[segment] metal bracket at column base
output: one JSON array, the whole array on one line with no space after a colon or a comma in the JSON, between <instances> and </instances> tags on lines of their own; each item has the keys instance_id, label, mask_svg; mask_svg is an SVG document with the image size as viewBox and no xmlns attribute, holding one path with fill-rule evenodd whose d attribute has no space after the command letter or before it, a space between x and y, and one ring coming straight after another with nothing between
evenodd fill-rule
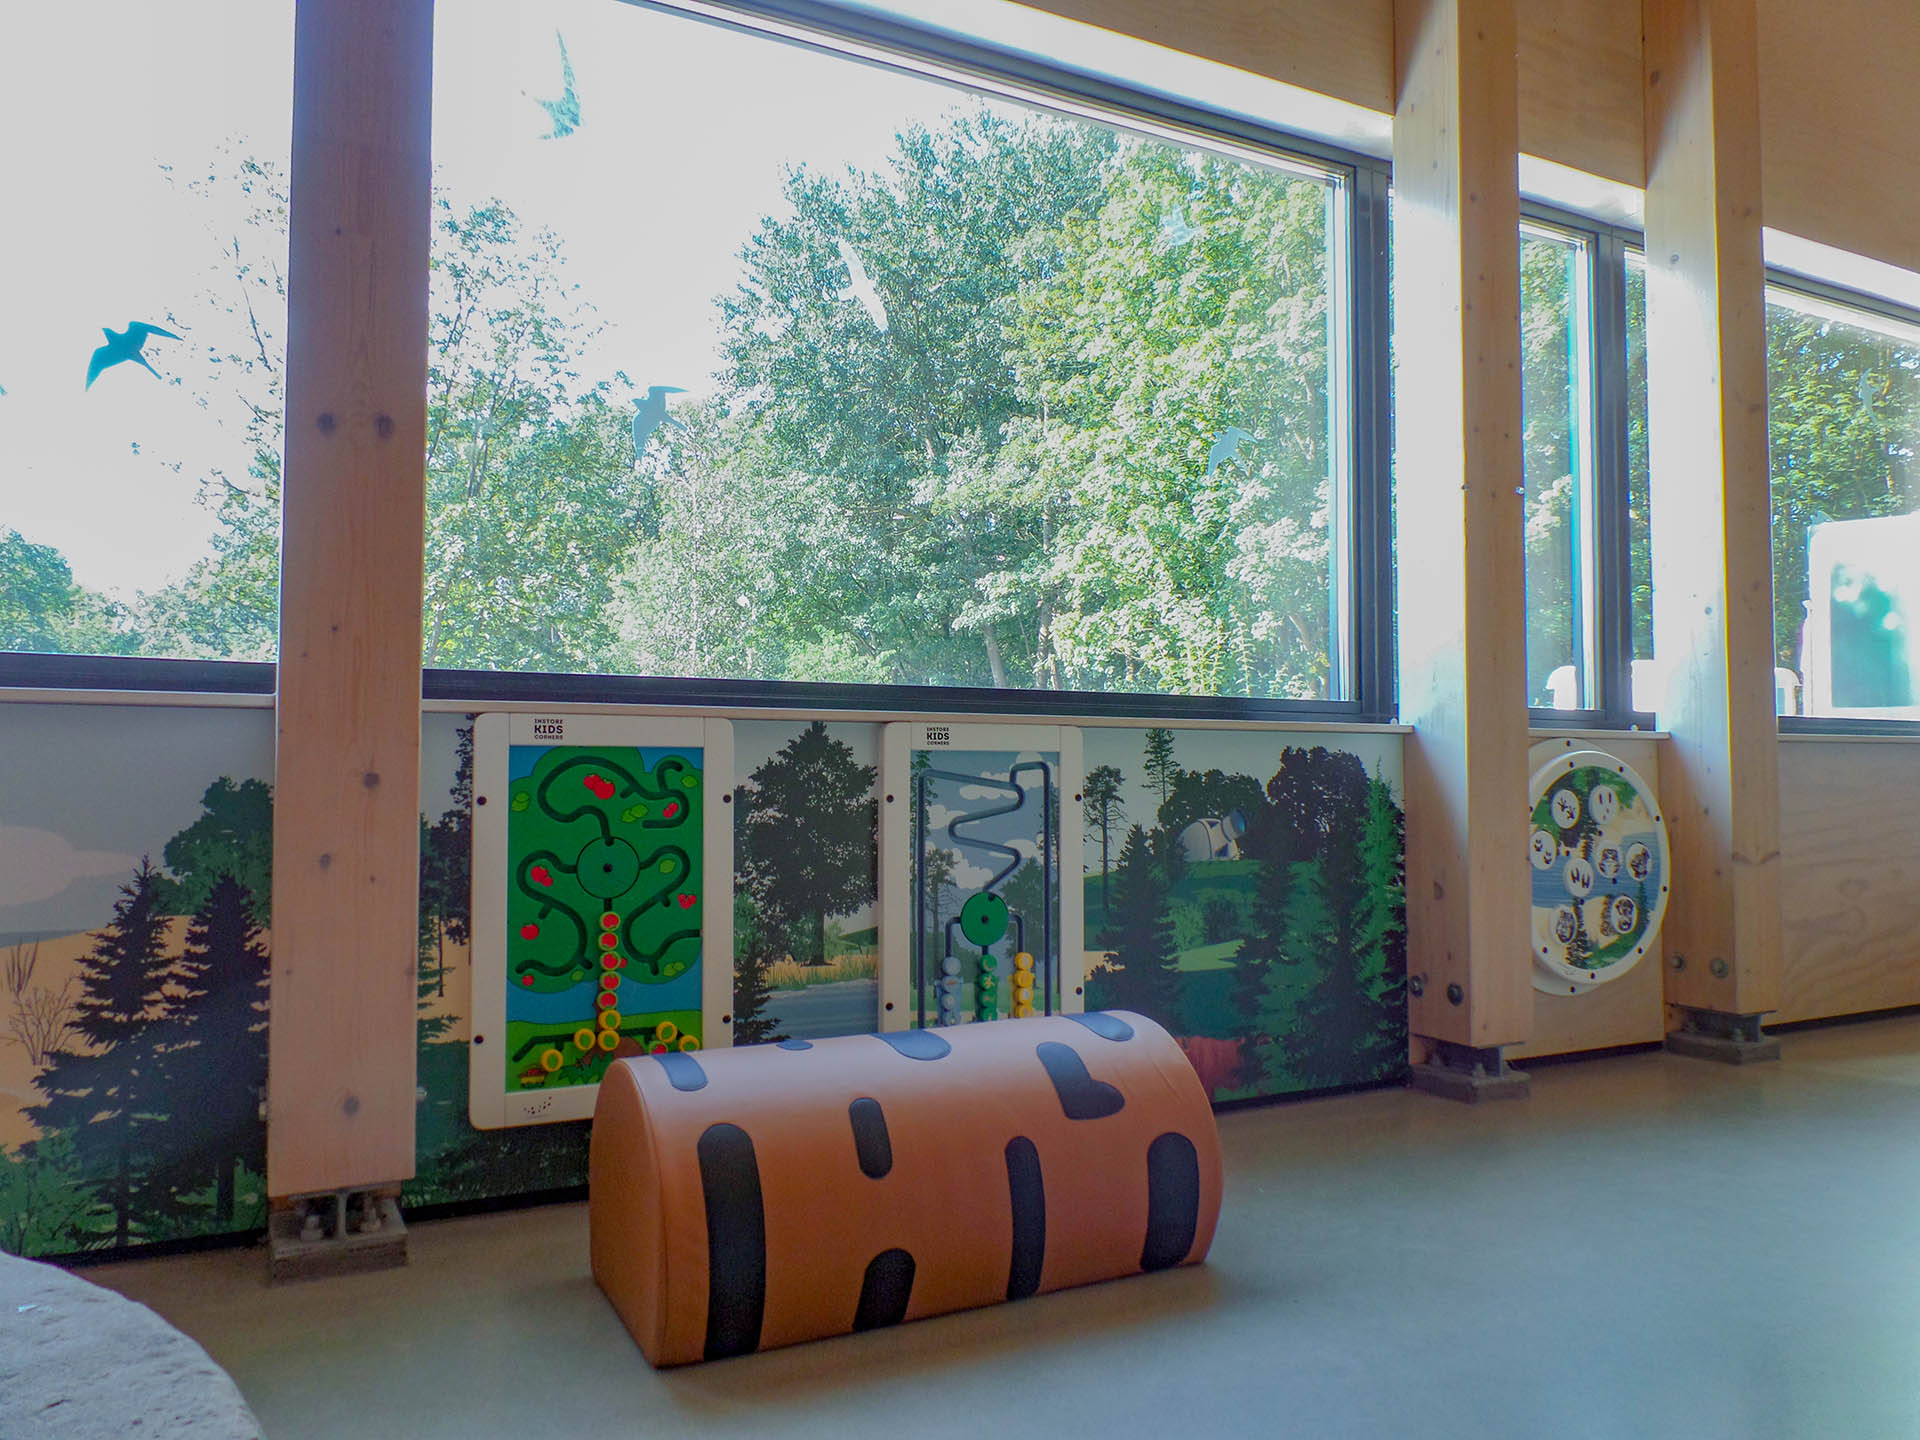
<instances>
[{"instance_id":1,"label":"metal bracket at column base","mask_svg":"<svg viewBox=\"0 0 1920 1440\"><path fill-rule=\"evenodd\" d=\"M1761 1028L1762 1014L1742 1014L1675 1005L1682 1018L1681 1028L1667 1033L1664 1046L1670 1053L1729 1064L1744 1064L1778 1060L1782 1054L1781 1040L1764 1034Z\"/></svg>"},{"instance_id":2,"label":"metal bracket at column base","mask_svg":"<svg viewBox=\"0 0 1920 1440\"><path fill-rule=\"evenodd\" d=\"M269 1280L274 1284L405 1266L408 1259L406 1227L392 1186L292 1196L287 1204L273 1210L269 1218Z\"/></svg>"},{"instance_id":3,"label":"metal bracket at column base","mask_svg":"<svg viewBox=\"0 0 1920 1440\"><path fill-rule=\"evenodd\" d=\"M1432 1039L1427 1062L1410 1067L1409 1084L1412 1088L1444 1098L1471 1103L1494 1100L1526 1098L1530 1092L1530 1076L1507 1065L1500 1047L1474 1047Z\"/></svg>"}]
</instances>

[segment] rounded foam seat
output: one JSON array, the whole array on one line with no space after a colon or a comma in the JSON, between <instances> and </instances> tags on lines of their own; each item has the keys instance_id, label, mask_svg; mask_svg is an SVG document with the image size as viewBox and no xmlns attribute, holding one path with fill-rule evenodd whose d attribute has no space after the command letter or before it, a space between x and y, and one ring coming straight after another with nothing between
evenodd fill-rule
<instances>
[{"instance_id":1,"label":"rounded foam seat","mask_svg":"<svg viewBox=\"0 0 1920 1440\"><path fill-rule=\"evenodd\" d=\"M627 1059L610 1067L600 1087L591 1142L590 1211L592 1273L651 1363L663 1366L741 1354L1202 1260L1214 1234L1222 1189L1219 1142L1206 1092L1176 1042L1154 1021L1116 1011Z\"/></svg>"}]
</instances>

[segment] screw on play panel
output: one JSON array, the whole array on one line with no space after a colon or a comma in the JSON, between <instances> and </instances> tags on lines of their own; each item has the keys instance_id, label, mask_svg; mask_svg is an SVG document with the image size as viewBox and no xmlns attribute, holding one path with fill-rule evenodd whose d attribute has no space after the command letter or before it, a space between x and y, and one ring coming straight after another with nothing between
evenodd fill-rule
<instances>
[{"instance_id":1,"label":"screw on play panel","mask_svg":"<svg viewBox=\"0 0 1920 1440\"><path fill-rule=\"evenodd\" d=\"M1416 998L1423 996L1426 988L1426 978L1424 974L1409 976L1408 984L1410 993Z\"/></svg>"},{"instance_id":2,"label":"screw on play panel","mask_svg":"<svg viewBox=\"0 0 1920 1440\"><path fill-rule=\"evenodd\" d=\"M1670 956L1669 961L1671 968L1677 972L1685 970L1686 964L1685 957L1681 954L1676 953Z\"/></svg>"},{"instance_id":3,"label":"screw on play panel","mask_svg":"<svg viewBox=\"0 0 1920 1440\"><path fill-rule=\"evenodd\" d=\"M1447 997L1450 1003L1457 1006L1463 1003L1464 997L1464 988L1457 982L1448 984Z\"/></svg>"},{"instance_id":4,"label":"screw on play panel","mask_svg":"<svg viewBox=\"0 0 1920 1440\"><path fill-rule=\"evenodd\" d=\"M1724 957L1715 956L1710 963L1710 970L1716 978L1725 978L1729 972L1729 966Z\"/></svg>"}]
</instances>

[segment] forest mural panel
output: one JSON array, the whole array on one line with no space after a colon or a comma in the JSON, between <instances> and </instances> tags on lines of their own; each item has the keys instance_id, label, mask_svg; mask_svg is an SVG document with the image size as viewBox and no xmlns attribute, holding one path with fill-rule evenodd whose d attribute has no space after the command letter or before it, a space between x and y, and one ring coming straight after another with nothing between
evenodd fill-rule
<instances>
[{"instance_id":1,"label":"forest mural panel","mask_svg":"<svg viewBox=\"0 0 1920 1440\"><path fill-rule=\"evenodd\" d=\"M1084 813L1088 1009L1140 1010L1169 1026L1217 1103L1391 1080L1405 1071L1408 1042L1405 1007L1404 838L1398 737L1355 733L1320 735L1254 731L1087 728Z\"/></svg>"},{"instance_id":2,"label":"forest mural panel","mask_svg":"<svg viewBox=\"0 0 1920 1440\"><path fill-rule=\"evenodd\" d=\"M865 1033L878 1028L877 832L878 726L795 721L735 721L735 1044Z\"/></svg>"},{"instance_id":3,"label":"forest mural panel","mask_svg":"<svg viewBox=\"0 0 1920 1440\"><path fill-rule=\"evenodd\" d=\"M255 1232L262 1226L272 803L272 717L266 709L2 705L0 717L0 1249L53 1256ZM1176 1034L1217 1102L1395 1079L1406 1059L1399 738L1382 735L1087 727L1083 850L1088 1008L1133 1008L1158 1018ZM736 721L735 1033L741 1043L872 1030L877 1020L877 724ZM469 718L433 712L423 717L420 923L417 935L417 1168L402 1197L412 1209L573 1190L586 1182L586 1122L479 1131L468 1123L472 749Z\"/></svg>"},{"instance_id":4,"label":"forest mural panel","mask_svg":"<svg viewBox=\"0 0 1920 1440\"><path fill-rule=\"evenodd\" d=\"M266 710L213 708L0 705L0 1077L0 1249L27 1254L69 1253L256 1230L263 1224L271 798L272 718Z\"/></svg>"}]
</instances>

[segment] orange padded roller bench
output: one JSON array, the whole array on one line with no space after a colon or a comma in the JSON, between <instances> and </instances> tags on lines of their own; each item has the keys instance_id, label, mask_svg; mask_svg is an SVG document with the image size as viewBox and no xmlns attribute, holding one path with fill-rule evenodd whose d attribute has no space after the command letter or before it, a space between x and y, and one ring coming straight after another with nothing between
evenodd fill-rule
<instances>
[{"instance_id":1,"label":"orange padded roller bench","mask_svg":"<svg viewBox=\"0 0 1920 1440\"><path fill-rule=\"evenodd\" d=\"M1218 1135L1205 1091L1176 1042L1151 1019L1119 1012L977 1023L957 1027L624 1059L609 1068L600 1088L591 1141L590 1211L592 1272L648 1359L658 1367L721 1358L1202 1260L1216 1228L1222 1185Z\"/></svg>"}]
</instances>

